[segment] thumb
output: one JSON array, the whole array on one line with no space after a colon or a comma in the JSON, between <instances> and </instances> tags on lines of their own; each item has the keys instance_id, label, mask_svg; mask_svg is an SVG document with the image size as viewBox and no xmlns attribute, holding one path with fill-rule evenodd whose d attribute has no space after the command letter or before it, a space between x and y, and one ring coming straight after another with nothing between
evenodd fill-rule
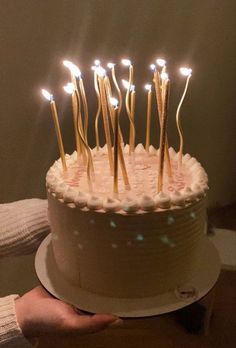
<instances>
[{"instance_id":1,"label":"thumb","mask_svg":"<svg viewBox=\"0 0 236 348\"><path fill-rule=\"evenodd\" d=\"M74 318L74 322L73 325L75 329L81 333L92 333L100 331L108 327L109 326L118 326L122 324L123 320L116 316L108 314L96 314L91 316L87 315L81 315L83 316L78 315Z\"/></svg>"}]
</instances>

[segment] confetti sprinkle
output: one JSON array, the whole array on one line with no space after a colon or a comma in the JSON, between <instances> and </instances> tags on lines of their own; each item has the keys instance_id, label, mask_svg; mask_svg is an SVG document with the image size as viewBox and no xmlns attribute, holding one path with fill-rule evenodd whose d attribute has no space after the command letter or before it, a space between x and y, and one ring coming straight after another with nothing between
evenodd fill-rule
<instances>
[{"instance_id":1,"label":"confetti sprinkle","mask_svg":"<svg viewBox=\"0 0 236 348\"><path fill-rule=\"evenodd\" d=\"M194 212L192 212L191 211L190 216L192 219L196 219L196 213Z\"/></svg>"},{"instance_id":2,"label":"confetti sprinkle","mask_svg":"<svg viewBox=\"0 0 236 348\"><path fill-rule=\"evenodd\" d=\"M112 248L115 249L117 248L117 244L113 243L112 244Z\"/></svg>"},{"instance_id":3,"label":"confetti sprinkle","mask_svg":"<svg viewBox=\"0 0 236 348\"><path fill-rule=\"evenodd\" d=\"M113 228L116 228L117 226L115 222L111 220L110 222L110 226Z\"/></svg>"},{"instance_id":4,"label":"confetti sprinkle","mask_svg":"<svg viewBox=\"0 0 236 348\"><path fill-rule=\"evenodd\" d=\"M142 234L138 234L136 238L136 240L141 241L145 240L144 239L144 236Z\"/></svg>"},{"instance_id":5,"label":"confetti sprinkle","mask_svg":"<svg viewBox=\"0 0 236 348\"><path fill-rule=\"evenodd\" d=\"M175 221L174 217L172 216L168 216L167 221L168 225L170 225L174 223Z\"/></svg>"}]
</instances>

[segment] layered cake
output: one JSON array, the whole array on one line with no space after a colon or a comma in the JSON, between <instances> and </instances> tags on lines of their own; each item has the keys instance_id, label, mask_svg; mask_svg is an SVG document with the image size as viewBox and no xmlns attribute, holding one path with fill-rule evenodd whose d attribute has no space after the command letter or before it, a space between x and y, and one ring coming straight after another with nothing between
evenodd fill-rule
<instances>
[{"instance_id":1,"label":"layered cake","mask_svg":"<svg viewBox=\"0 0 236 348\"><path fill-rule=\"evenodd\" d=\"M135 147L135 89L133 83L133 68L129 60L124 60L124 64L129 66L129 82L125 81L126 88L125 107L121 111L122 97L115 76L114 64L108 65L112 70L111 80L98 62L94 69L94 81L98 102L98 108L95 121L96 147L92 150L87 142L88 120L88 110L84 87L80 72L71 62L65 61L64 65L70 69L72 82L64 89L71 94L75 129L76 151L71 155L65 155L58 125L55 102L52 96L44 89L43 94L50 102L56 128L61 158L52 165L48 172L46 180L49 206L49 216L52 233L52 250L57 267L63 277L73 286L91 293L107 297L132 299L150 297L165 293L189 282L193 274L197 272L205 241L207 175L199 162L188 154L183 155L183 136L179 119L179 113L187 88L192 69L183 68L182 73L187 76L185 89L176 114L177 127L180 135L180 148L177 154L168 144L167 133L167 123L169 92L169 81L164 61L159 59L156 63L162 66L160 74L157 65L152 66L154 73L153 78L157 107L154 115L159 119L160 131L159 150L150 145L151 89L149 84L148 91L146 140L145 148L141 143ZM124 146L124 139L119 124L119 114L128 114L130 126L129 144ZM98 126L100 116L106 142L103 147L100 146ZM112 88L119 97L119 101L114 101Z\"/></svg>"},{"instance_id":2,"label":"layered cake","mask_svg":"<svg viewBox=\"0 0 236 348\"><path fill-rule=\"evenodd\" d=\"M162 192L156 194L156 177L159 154L151 145L148 155L142 145L137 145L133 158L129 157L128 151L124 151L124 155L127 165L127 170L132 173L130 179L131 191L126 191L123 181L119 178L119 197L115 198L111 195L112 183L108 162L107 149L93 150L93 159L96 176L93 186L93 192L90 194L86 173L86 168L79 164L76 153L66 157L68 168L67 172L63 174L61 160L56 161L47 174L47 183L50 224L51 222L53 252L58 268L65 278L74 285L90 292L113 297L128 297L126 298L153 296L170 290L189 281L190 276L197 266L201 249L205 241L204 229L206 218L206 204L207 176L199 161L187 154L183 157L181 175L177 169L178 156L173 149L169 149L173 172L171 180L164 180Z\"/></svg>"}]
</instances>

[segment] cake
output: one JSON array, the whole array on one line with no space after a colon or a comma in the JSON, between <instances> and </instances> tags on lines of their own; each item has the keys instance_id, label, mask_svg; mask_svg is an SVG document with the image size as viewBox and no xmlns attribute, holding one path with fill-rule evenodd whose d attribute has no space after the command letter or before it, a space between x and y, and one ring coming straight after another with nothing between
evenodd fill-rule
<instances>
[{"instance_id":1,"label":"cake","mask_svg":"<svg viewBox=\"0 0 236 348\"><path fill-rule=\"evenodd\" d=\"M140 143L135 149L135 153L130 158L127 144L124 149L124 156L130 177L131 190L127 191L119 175L119 197L111 196L112 186L112 179L108 163L107 147L101 148L98 152L95 148L92 153L96 176L93 185L93 193L89 192L85 166L78 161L76 151L71 155L65 155L68 168L67 173L63 172L61 160L56 161L49 170L46 177L49 208L49 216L52 233L52 244L53 252L58 269L66 280L72 284L89 292L111 297L122 298L136 298L152 296L173 290L177 287L190 281L190 277L197 268L202 248L205 242L206 204L207 176L199 162L188 154L183 155L181 174L178 170L178 155L173 148L168 148L172 165L172 178L164 178L163 191L157 194L156 185L156 176L158 164L159 151L150 145L148 154Z\"/></svg>"},{"instance_id":2,"label":"cake","mask_svg":"<svg viewBox=\"0 0 236 348\"><path fill-rule=\"evenodd\" d=\"M72 286L90 293L112 298L134 299L151 297L166 293L190 282L192 275L198 271L198 266L206 240L205 236L207 176L201 164L188 154L183 155L183 137L179 117L180 108L184 99L192 70L188 68L181 68L182 74L187 77L184 93L177 109L176 119L180 140L180 149L177 154L168 144L166 127L170 84L164 60L159 58L156 64L162 67L160 73L156 65L152 65L155 90L160 129L159 150L150 145L151 85L146 85L148 91L146 143L145 147L140 143L135 148L135 127L134 123L135 103L135 87L133 83L133 68L130 60L123 60L124 65L129 66L129 81L124 81L126 88L125 107L130 123L129 144L124 145L124 140L119 124L119 114L125 110L118 107L118 100L113 98L112 88L116 90L120 107L123 99L115 77L114 63L107 64L112 71L112 82L98 61L94 68L94 84L98 100L98 107L95 123L96 146L92 151L87 141L88 123L88 110L83 83L79 69L72 62L64 61L64 65L70 70L72 81L64 89L72 95L72 101L77 151L70 155L65 155L61 138L54 97L44 89L42 93L50 101L52 113L55 123L60 153L60 159L56 161L48 171L46 180L49 208L49 217L52 233L51 244L56 266L63 278ZM106 143L102 148L99 139L98 122L101 113ZM77 87L76 77L79 81Z\"/></svg>"}]
</instances>

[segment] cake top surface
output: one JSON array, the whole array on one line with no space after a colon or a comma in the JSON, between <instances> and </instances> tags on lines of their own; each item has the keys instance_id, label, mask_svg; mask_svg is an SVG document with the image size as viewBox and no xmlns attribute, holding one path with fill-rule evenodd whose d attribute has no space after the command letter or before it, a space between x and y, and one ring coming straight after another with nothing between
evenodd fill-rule
<instances>
[{"instance_id":1,"label":"cake top surface","mask_svg":"<svg viewBox=\"0 0 236 348\"><path fill-rule=\"evenodd\" d=\"M72 155L66 157L68 169L65 173L62 169L61 160L56 161L49 170L46 179L47 188L59 199L70 205L74 205L84 209L88 209L100 211L111 211L131 213L169 209L177 209L188 205L204 197L208 188L207 183L207 176L201 164L187 153L183 157L181 168L178 167L178 155L173 148L169 148L169 152L172 170L171 175L165 175L164 178L162 191L158 193L157 186L157 174L159 162L159 151L151 145L147 153L142 144L137 145L133 154L129 156L129 147L127 144L123 149L126 166L130 180L130 189L127 189L122 179L121 172L118 176L119 194L114 194L112 189L113 181L113 177L110 172L107 150L106 146L98 150L95 148L92 152L94 171L94 176L91 180L92 185L89 185L86 167L75 151Z\"/></svg>"}]
</instances>

